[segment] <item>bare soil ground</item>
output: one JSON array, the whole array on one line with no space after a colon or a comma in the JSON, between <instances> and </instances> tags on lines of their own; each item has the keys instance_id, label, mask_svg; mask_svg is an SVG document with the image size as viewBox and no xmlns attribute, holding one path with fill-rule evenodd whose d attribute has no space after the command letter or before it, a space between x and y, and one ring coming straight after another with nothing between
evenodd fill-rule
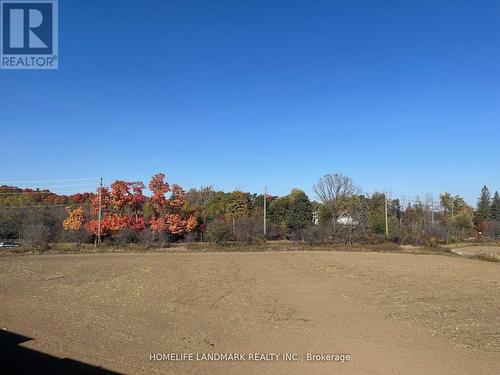
<instances>
[{"instance_id":1,"label":"bare soil ground","mask_svg":"<svg viewBox=\"0 0 500 375\"><path fill-rule=\"evenodd\" d=\"M473 256L482 254L492 256L500 259L500 246L466 246L457 248L451 250L460 255Z\"/></svg>"},{"instance_id":2,"label":"bare soil ground","mask_svg":"<svg viewBox=\"0 0 500 375\"><path fill-rule=\"evenodd\" d=\"M14 256L0 257L0 328L34 338L22 346L62 358L69 358L123 373L137 374L256 374L495 374L500 367L500 264L449 256L346 252L256 252L247 253L135 254L109 254ZM149 353L272 353L291 352L300 354L300 361L178 362L149 360ZM353 358L346 363L305 361L307 353L348 353Z\"/></svg>"}]
</instances>

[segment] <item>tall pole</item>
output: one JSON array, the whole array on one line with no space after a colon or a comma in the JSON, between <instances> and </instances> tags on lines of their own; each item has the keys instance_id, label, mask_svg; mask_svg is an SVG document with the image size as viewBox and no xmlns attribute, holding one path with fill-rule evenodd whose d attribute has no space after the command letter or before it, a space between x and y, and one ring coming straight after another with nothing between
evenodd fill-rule
<instances>
[{"instance_id":1,"label":"tall pole","mask_svg":"<svg viewBox=\"0 0 500 375\"><path fill-rule=\"evenodd\" d=\"M98 210L98 233L97 244L100 245L101 241L101 230L102 210L102 194L103 180L101 176L100 181L100 185L98 195L98 205L99 203Z\"/></svg>"},{"instance_id":2,"label":"tall pole","mask_svg":"<svg viewBox=\"0 0 500 375\"><path fill-rule=\"evenodd\" d=\"M387 239L389 236L388 219L388 206L387 195L385 192L384 196L385 204L385 232Z\"/></svg>"},{"instance_id":3,"label":"tall pole","mask_svg":"<svg viewBox=\"0 0 500 375\"><path fill-rule=\"evenodd\" d=\"M431 221L433 226L435 221L434 212L434 201L432 196L431 198Z\"/></svg>"},{"instance_id":4,"label":"tall pole","mask_svg":"<svg viewBox=\"0 0 500 375\"><path fill-rule=\"evenodd\" d=\"M266 239L267 229L267 220L266 222L267 216L266 218L267 210L267 187L264 187L264 202L263 204L264 208L263 212L264 228L264 239Z\"/></svg>"}]
</instances>

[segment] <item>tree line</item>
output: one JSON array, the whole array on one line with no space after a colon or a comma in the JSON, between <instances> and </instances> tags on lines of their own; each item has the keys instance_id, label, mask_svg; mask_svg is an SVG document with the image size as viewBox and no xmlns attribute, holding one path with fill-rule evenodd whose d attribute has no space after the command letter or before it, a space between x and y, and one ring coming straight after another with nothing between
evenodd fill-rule
<instances>
[{"instance_id":1,"label":"tree line","mask_svg":"<svg viewBox=\"0 0 500 375\"><path fill-rule=\"evenodd\" d=\"M0 238L20 240L42 246L52 242L92 243L98 241L117 244L138 243L149 245L182 241L210 241L221 245L237 242L250 244L270 240L291 240L312 243L371 243L390 241L402 244L427 245L457 241L470 237L500 238L500 197L497 191L492 195L486 186L482 187L476 208L470 207L461 196L443 192L437 205L428 197L407 202L392 198L382 192L363 194L350 178L341 174L329 174L320 178L313 188L318 201L311 201L305 192L299 189L292 189L288 195L278 196L237 191L229 192L217 191L210 187L192 188L185 192L178 184L169 184L162 172L153 176L148 185L150 195L143 194L146 186L143 182L115 181L108 187L99 188L96 193L83 193L66 196L47 191L30 190L7 186L0 186Z\"/></svg>"}]
</instances>

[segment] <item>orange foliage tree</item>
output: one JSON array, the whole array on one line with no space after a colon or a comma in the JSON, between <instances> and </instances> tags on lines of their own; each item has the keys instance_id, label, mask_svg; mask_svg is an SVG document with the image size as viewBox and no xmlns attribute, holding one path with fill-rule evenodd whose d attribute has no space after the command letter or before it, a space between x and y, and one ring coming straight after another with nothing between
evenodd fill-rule
<instances>
[{"instance_id":1,"label":"orange foliage tree","mask_svg":"<svg viewBox=\"0 0 500 375\"><path fill-rule=\"evenodd\" d=\"M109 223L105 220L110 200L110 193L108 188L102 187L93 195L91 203L91 215L92 219L86 224L86 228L90 233L94 235L98 235L99 229L98 214L99 216L99 199L101 200L101 235L111 235L110 230ZM99 194L100 193L101 197L99 198Z\"/></svg>"},{"instance_id":2,"label":"orange foliage tree","mask_svg":"<svg viewBox=\"0 0 500 375\"><path fill-rule=\"evenodd\" d=\"M65 230L70 231L76 231L81 229L84 223L85 215L84 216L84 211L82 207L74 208L67 207L66 210L68 215L67 217L63 222L63 226Z\"/></svg>"},{"instance_id":3,"label":"orange foliage tree","mask_svg":"<svg viewBox=\"0 0 500 375\"><path fill-rule=\"evenodd\" d=\"M171 186L165 181L165 176L162 172L153 176L148 187L152 194L149 199L142 193L145 186L142 182L130 182L119 180L112 183L110 188L102 187L97 193L92 195L91 204L91 218L84 227L91 233L97 235L99 231L99 223L98 219L99 209L99 198L101 202L101 217L100 230L102 236L113 236L124 228L139 232L149 226L154 233L166 232L176 236L181 236L196 229L198 221L196 216L184 211L185 204L184 191L180 186L175 184ZM81 218L75 212L68 210L68 216L66 220L68 228ZM148 220L144 217L146 204L151 208L147 216ZM84 226L84 220L82 215L80 227Z\"/></svg>"},{"instance_id":4,"label":"orange foliage tree","mask_svg":"<svg viewBox=\"0 0 500 375\"><path fill-rule=\"evenodd\" d=\"M171 188L169 184L165 182L165 176L162 172L153 176L149 185L152 194L151 201L153 210L150 222L151 229L156 233L163 231L179 236L194 230L197 224L197 219L193 214L189 215L182 211L185 204L184 190L179 185L174 184ZM171 193L169 197L166 196L167 193Z\"/></svg>"}]
</instances>

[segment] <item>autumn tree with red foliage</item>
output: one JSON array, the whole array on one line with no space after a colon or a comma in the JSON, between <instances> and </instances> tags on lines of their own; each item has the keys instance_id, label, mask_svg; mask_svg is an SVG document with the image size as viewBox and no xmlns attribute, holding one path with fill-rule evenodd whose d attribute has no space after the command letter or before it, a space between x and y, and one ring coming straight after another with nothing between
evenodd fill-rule
<instances>
[{"instance_id":1,"label":"autumn tree with red foliage","mask_svg":"<svg viewBox=\"0 0 500 375\"><path fill-rule=\"evenodd\" d=\"M142 212L143 210L143 206L147 199L147 197L143 195L143 190L145 187L144 183L140 182L133 182L128 184L130 188L132 193L132 197L129 205L130 205L137 220Z\"/></svg>"},{"instance_id":2,"label":"autumn tree with red foliage","mask_svg":"<svg viewBox=\"0 0 500 375\"><path fill-rule=\"evenodd\" d=\"M153 176L149 185L152 195L151 199L153 211L150 220L150 225L153 232L158 233L164 231L175 235L180 236L195 229L197 224L197 218L193 215L186 215L182 210L185 204L184 191L179 185L173 184L171 189L169 184L165 182L165 176L162 172ZM168 192L172 193L169 198L165 197Z\"/></svg>"},{"instance_id":3,"label":"autumn tree with red foliage","mask_svg":"<svg viewBox=\"0 0 500 375\"><path fill-rule=\"evenodd\" d=\"M128 229L139 232L149 226L154 233L166 232L176 236L181 236L196 229L198 222L197 217L183 211L185 204L184 191L179 185L173 184L171 188L165 180L165 176L162 172L153 176L149 185L152 195L149 199L142 193L145 186L142 182L130 182L119 180L112 183L109 189L105 187L100 188L101 198L101 234L105 236L115 236L121 229ZM99 191L92 196L91 219L87 222L85 227L90 233L97 235L99 227L98 216L99 212ZM146 220L144 211L147 203L151 208L148 221ZM68 225L74 220L72 212L68 211Z\"/></svg>"},{"instance_id":4,"label":"autumn tree with red foliage","mask_svg":"<svg viewBox=\"0 0 500 375\"><path fill-rule=\"evenodd\" d=\"M105 187L100 187L96 193L93 197L91 203L91 215L92 219L86 224L86 228L92 235L97 235L99 231L99 224L98 220L99 210L99 192L101 195L101 235L110 235L110 229L109 222L110 221L106 220L107 209L109 205L110 198L110 194L109 189Z\"/></svg>"}]
</instances>

